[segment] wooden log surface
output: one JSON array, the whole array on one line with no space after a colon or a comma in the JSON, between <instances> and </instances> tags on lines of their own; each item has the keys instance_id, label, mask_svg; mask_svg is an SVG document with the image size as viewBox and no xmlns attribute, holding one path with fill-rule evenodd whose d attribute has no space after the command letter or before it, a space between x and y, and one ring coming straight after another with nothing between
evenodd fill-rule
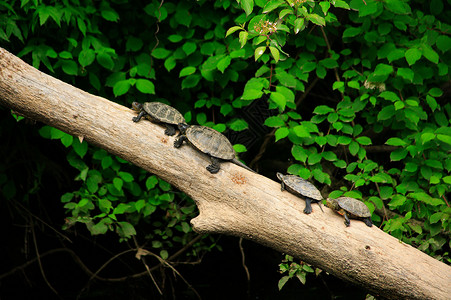
<instances>
[{"instance_id":1,"label":"wooden log surface","mask_svg":"<svg viewBox=\"0 0 451 300\"><path fill-rule=\"evenodd\" d=\"M0 104L28 117L48 124L100 147L162 178L190 196L198 206L199 216L190 221L194 230L200 233L220 233L245 238L299 258L336 276L370 290L372 294L394 299L451 299L451 267L392 237L375 226L367 227L363 222L351 220L351 227L345 227L342 217L324 206L324 213L314 204L312 214L307 215L302 212L305 202L287 192L282 192L279 183L230 163L222 163L218 174L210 174L205 168L210 162L206 156L185 145L178 149L173 147L174 137L165 136L163 127L146 121L135 123L130 119L137 114L130 109L100 97L92 95L41 72L27 64L4 49L0 47Z\"/></svg>"}]
</instances>

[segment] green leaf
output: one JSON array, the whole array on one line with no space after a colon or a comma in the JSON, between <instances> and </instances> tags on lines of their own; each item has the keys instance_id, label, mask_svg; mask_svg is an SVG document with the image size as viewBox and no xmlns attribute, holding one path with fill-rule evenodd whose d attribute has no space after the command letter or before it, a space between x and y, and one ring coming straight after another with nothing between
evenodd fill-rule
<instances>
[{"instance_id":1,"label":"green leaf","mask_svg":"<svg viewBox=\"0 0 451 300\"><path fill-rule=\"evenodd\" d=\"M230 28L229 28L226 33L225 37L226 37L235 32L239 30L243 30L243 28L239 26L234 26Z\"/></svg>"},{"instance_id":2,"label":"green leaf","mask_svg":"<svg viewBox=\"0 0 451 300\"><path fill-rule=\"evenodd\" d=\"M234 120L228 124L229 128L235 131L241 131L247 129L249 127L247 122L242 119L236 119Z\"/></svg>"},{"instance_id":3,"label":"green leaf","mask_svg":"<svg viewBox=\"0 0 451 300\"><path fill-rule=\"evenodd\" d=\"M240 144L234 144L233 147L236 153L242 153L247 151L247 149L244 145Z\"/></svg>"},{"instance_id":4,"label":"green leaf","mask_svg":"<svg viewBox=\"0 0 451 300\"><path fill-rule=\"evenodd\" d=\"M279 92L271 92L270 99L271 100L278 106L280 111L282 111L285 109L286 103L287 102L284 94L283 94Z\"/></svg>"},{"instance_id":5,"label":"green leaf","mask_svg":"<svg viewBox=\"0 0 451 300\"><path fill-rule=\"evenodd\" d=\"M243 48L247 42L249 33L246 31L241 31L239 34L239 40L241 48Z\"/></svg>"},{"instance_id":6,"label":"green leaf","mask_svg":"<svg viewBox=\"0 0 451 300\"><path fill-rule=\"evenodd\" d=\"M320 153L314 153L308 156L308 164L310 165L314 165L320 162L322 158L322 154Z\"/></svg>"},{"instance_id":7,"label":"green leaf","mask_svg":"<svg viewBox=\"0 0 451 300\"><path fill-rule=\"evenodd\" d=\"M276 1L268 1L264 7L263 9L263 13L265 14L270 12L277 8L281 5L284 4L284 1L278 0L274 0Z\"/></svg>"},{"instance_id":8,"label":"green leaf","mask_svg":"<svg viewBox=\"0 0 451 300\"><path fill-rule=\"evenodd\" d=\"M171 51L167 50L163 48L157 48L153 50L151 54L152 56L158 59L164 59L169 56L170 53L171 55Z\"/></svg>"},{"instance_id":9,"label":"green leaf","mask_svg":"<svg viewBox=\"0 0 451 300\"><path fill-rule=\"evenodd\" d=\"M404 146L408 144L403 140L399 138L393 137L395 138L389 138L385 143L385 144L393 146Z\"/></svg>"},{"instance_id":10,"label":"green leaf","mask_svg":"<svg viewBox=\"0 0 451 300\"><path fill-rule=\"evenodd\" d=\"M119 191L121 191L123 186L123 180L121 178L115 177L113 180L113 186Z\"/></svg>"},{"instance_id":11,"label":"green leaf","mask_svg":"<svg viewBox=\"0 0 451 300\"><path fill-rule=\"evenodd\" d=\"M336 0L332 2L333 5L338 8L341 8L349 10L350 8L349 4L342 0ZM326 15L326 12L325 13Z\"/></svg>"},{"instance_id":12,"label":"green leaf","mask_svg":"<svg viewBox=\"0 0 451 300\"><path fill-rule=\"evenodd\" d=\"M395 108L393 105L389 105L385 107L378 113L377 119L380 120L386 120L392 118L395 113Z\"/></svg>"},{"instance_id":13,"label":"green leaf","mask_svg":"<svg viewBox=\"0 0 451 300\"><path fill-rule=\"evenodd\" d=\"M294 145L292 148L291 152L294 158L297 160L305 163L307 161L308 155L306 150L302 147L298 145Z\"/></svg>"},{"instance_id":14,"label":"green leaf","mask_svg":"<svg viewBox=\"0 0 451 300\"><path fill-rule=\"evenodd\" d=\"M102 9L101 11L101 15L104 19L108 21L117 22L119 19L119 14L115 11L113 9L109 8L110 9Z\"/></svg>"},{"instance_id":15,"label":"green leaf","mask_svg":"<svg viewBox=\"0 0 451 300\"><path fill-rule=\"evenodd\" d=\"M387 9L397 14L405 14L403 15L409 14L411 13L411 9L409 5L406 3L400 0L386 0L384 2Z\"/></svg>"},{"instance_id":16,"label":"green leaf","mask_svg":"<svg viewBox=\"0 0 451 300\"><path fill-rule=\"evenodd\" d=\"M404 159L407 155L408 151L406 149L402 148L396 150L392 152L391 151L390 157L391 161L398 161Z\"/></svg>"},{"instance_id":17,"label":"green leaf","mask_svg":"<svg viewBox=\"0 0 451 300\"><path fill-rule=\"evenodd\" d=\"M231 61L231 57L228 55L222 58L222 59L218 61L217 66L218 70L224 73L225 69L230 65Z\"/></svg>"},{"instance_id":18,"label":"green leaf","mask_svg":"<svg viewBox=\"0 0 451 300\"><path fill-rule=\"evenodd\" d=\"M352 141L352 139L350 137L346 136L339 136L338 140L338 144L345 145L347 145L351 143Z\"/></svg>"},{"instance_id":19,"label":"green leaf","mask_svg":"<svg viewBox=\"0 0 451 300\"><path fill-rule=\"evenodd\" d=\"M126 238L130 238L131 236L136 235L136 231L132 224L131 224L128 222L118 222L119 227L117 228L118 230L118 234L122 237Z\"/></svg>"},{"instance_id":20,"label":"green leaf","mask_svg":"<svg viewBox=\"0 0 451 300\"><path fill-rule=\"evenodd\" d=\"M413 81L414 75L414 71L412 69L408 68L398 68L397 73L397 75L411 82Z\"/></svg>"},{"instance_id":21,"label":"green leaf","mask_svg":"<svg viewBox=\"0 0 451 300\"><path fill-rule=\"evenodd\" d=\"M435 135L434 133L426 132L428 133L423 133L421 136L422 143L423 145L428 142L434 139L435 139Z\"/></svg>"},{"instance_id":22,"label":"green leaf","mask_svg":"<svg viewBox=\"0 0 451 300\"><path fill-rule=\"evenodd\" d=\"M254 4L254 0L241 0L241 2L240 3L242 8L245 12L248 17L251 13L252 13Z\"/></svg>"},{"instance_id":23,"label":"green leaf","mask_svg":"<svg viewBox=\"0 0 451 300\"><path fill-rule=\"evenodd\" d=\"M180 71L179 76L180 77L184 77L195 73L196 69L195 67L189 66L184 68Z\"/></svg>"},{"instance_id":24,"label":"green leaf","mask_svg":"<svg viewBox=\"0 0 451 300\"><path fill-rule=\"evenodd\" d=\"M266 46L260 46L262 47L257 47L255 50L254 55L255 57L255 61L259 60L257 59L259 58L263 55L266 49Z\"/></svg>"},{"instance_id":25,"label":"green leaf","mask_svg":"<svg viewBox=\"0 0 451 300\"><path fill-rule=\"evenodd\" d=\"M129 80L122 80L115 83L113 88L113 92L116 98L117 97L126 94L129 90L131 86Z\"/></svg>"},{"instance_id":26,"label":"green leaf","mask_svg":"<svg viewBox=\"0 0 451 300\"><path fill-rule=\"evenodd\" d=\"M407 61L409 65L413 65L414 64L421 58L422 54L422 53L419 49L415 48L411 48L405 52L406 61Z\"/></svg>"},{"instance_id":27,"label":"green leaf","mask_svg":"<svg viewBox=\"0 0 451 300\"><path fill-rule=\"evenodd\" d=\"M135 84L137 89L142 93L147 94L155 94L155 87L153 83L149 80L145 79L137 79Z\"/></svg>"},{"instance_id":28,"label":"green leaf","mask_svg":"<svg viewBox=\"0 0 451 300\"><path fill-rule=\"evenodd\" d=\"M103 67L109 70L112 70L114 66L114 63L112 58L111 55L105 52L102 52L97 54L96 58L99 64Z\"/></svg>"},{"instance_id":29,"label":"green leaf","mask_svg":"<svg viewBox=\"0 0 451 300\"><path fill-rule=\"evenodd\" d=\"M273 57L277 64L277 61L278 63L280 57L280 53L278 49L274 47L270 46L269 48L271 53Z\"/></svg>"},{"instance_id":30,"label":"green leaf","mask_svg":"<svg viewBox=\"0 0 451 300\"><path fill-rule=\"evenodd\" d=\"M443 95L443 91L439 88L433 87L435 88L431 88L428 93L430 95L433 97L441 97Z\"/></svg>"},{"instance_id":31,"label":"green leaf","mask_svg":"<svg viewBox=\"0 0 451 300\"><path fill-rule=\"evenodd\" d=\"M399 96L394 93L395 92L389 91L385 91L381 93L380 92L379 97L380 97L386 100L392 101L393 102L398 101L400 100Z\"/></svg>"},{"instance_id":32,"label":"green leaf","mask_svg":"<svg viewBox=\"0 0 451 300\"><path fill-rule=\"evenodd\" d=\"M198 86L197 85L201 78L201 76L194 74L195 75L190 75L183 80L181 85L182 87L182 89L188 88L192 88L196 86Z\"/></svg>"},{"instance_id":33,"label":"green leaf","mask_svg":"<svg viewBox=\"0 0 451 300\"><path fill-rule=\"evenodd\" d=\"M372 142L370 138L365 136L360 136L362 137L357 137L356 140L360 145L371 145L372 143Z\"/></svg>"},{"instance_id":34,"label":"green leaf","mask_svg":"<svg viewBox=\"0 0 451 300\"><path fill-rule=\"evenodd\" d=\"M70 60L63 60L62 63L62 69L66 74L74 76L78 74L78 67L76 63L74 61Z\"/></svg>"},{"instance_id":35,"label":"green leaf","mask_svg":"<svg viewBox=\"0 0 451 300\"><path fill-rule=\"evenodd\" d=\"M197 47L196 43L192 42L186 42L182 47L183 50L186 54L188 56L193 53L194 53L197 48Z\"/></svg>"},{"instance_id":36,"label":"green leaf","mask_svg":"<svg viewBox=\"0 0 451 300\"><path fill-rule=\"evenodd\" d=\"M438 49L444 53L451 49L451 39L449 36L445 35L440 35L436 40L436 45Z\"/></svg>"},{"instance_id":37,"label":"green leaf","mask_svg":"<svg viewBox=\"0 0 451 300\"><path fill-rule=\"evenodd\" d=\"M294 33L296 34L300 31L306 26L304 26L305 24L305 19L303 18L297 18L294 22Z\"/></svg>"},{"instance_id":38,"label":"green leaf","mask_svg":"<svg viewBox=\"0 0 451 300\"><path fill-rule=\"evenodd\" d=\"M81 66L85 67L90 65L94 62L95 58L95 51L92 49L85 49L87 50L83 50L79 53L78 60Z\"/></svg>"},{"instance_id":39,"label":"green leaf","mask_svg":"<svg viewBox=\"0 0 451 300\"><path fill-rule=\"evenodd\" d=\"M349 150L351 155L355 156L358 152L360 148L358 143L354 141L352 141L349 145Z\"/></svg>"},{"instance_id":40,"label":"green leaf","mask_svg":"<svg viewBox=\"0 0 451 300\"><path fill-rule=\"evenodd\" d=\"M264 125L268 126L269 127L280 127L285 125L285 122L278 116L271 116L265 120Z\"/></svg>"},{"instance_id":41,"label":"green leaf","mask_svg":"<svg viewBox=\"0 0 451 300\"><path fill-rule=\"evenodd\" d=\"M183 37L181 35L177 34L173 34L168 36L168 40L174 43L175 43L179 42L183 40Z\"/></svg>"},{"instance_id":42,"label":"green leaf","mask_svg":"<svg viewBox=\"0 0 451 300\"><path fill-rule=\"evenodd\" d=\"M131 36L127 39L126 46L126 51L131 51L135 52L140 50L143 46L143 42L142 39Z\"/></svg>"},{"instance_id":43,"label":"green leaf","mask_svg":"<svg viewBox=\"0 0 451 300\"><path fill-rule=\"evenodd\" d=\"M306 17L306 19L317 25L321 26L325 26L325 19L322 17L316 14L308 14Z\"/></svg>"},{"instance_id":44,"label":"green leaf","mask_svg":"<svg viewBox=\"0 0 451 300\"><path fill-rule=\"evenodd\" d=\"M164 65L168 72L172 70L176 65L176 58L175 60L174 56L170 56L172 57L167 58L164 63Z\"/></svg>"},{"instance_id":45,"label":"green leaf","mask_svg":"<svg viewBox=\"0 0 451 300\"><path fill-rule=\"evenodd\" d=\"M421 47L422 53L425 58L432 62L436 64L438 64L439 60L439 56L430 46L426 44L422 44Z\"/></svg>"},{"instance_id":46,"label":"green leaf","mask_svg":"<svg viewBox=\"0 0 451 300\"><path fill-rule=\"evenodd\" d=\"M284 276L278 281L278 285L279 291L280 291L290 278L289 276Z\"/></svg>"},{"instance_id":47,"label":"green leaf","mask_svg":"<svg viewBox=\"0 0 451 300\"><path fill-rule=\"evenodd\" d=\"M436 99L430 96L431 95L426 95L426 101L429 106L433 112L437 109L438 105L436 100L434 100Z\"/></svg>"},{"instance_id":48,"label":"green leaf","mask_svg":"<svg viewBox=\"0 0 451 300\"><path fill-rule=\"evenodd\" d=\"M306 127L302 125L298 125L298 126L293 127L293 130L295 134L299 137L303 138L307 138L311 136L309 131Z\"/></svg>"},{"instance_id":49,"label":"green leaf","mask_svg":"<svg viewBox=\"0 0 451 300\"><path fill-rule=\"evenodd\" d=\"M243 100L252 100L261 98L261 97L263 94L264 93L260 90L250 89L245 89L243 94L241 98Z\"/></svg>"},{"instance_id":50,"label":"green leaf","mask_svg":"<svg viewBox=\"0 0 451 300\"><path fill-rule=\"evenodd\" d=\"M289 132L289 129L286 127L281 127L277 129L275 133L275 142L288 136Z\"/></svg>"},{"instance_id":51,"label":"green leaf","mask_svg":"<svg viewBox=\"0 0 451 300\"><path fill-rule=\"evenodd\" d=\"M124 172L122 171L117 174L126 182L133 182L134 180L133 175L127 172Z\"/></svg>"},{"instance_id":52,"label":"green leaf","mask_svg":"<svg viewBox=\"0 0 451 300\"><path fill-rule=\"evenodd\" d=\"M449 144L447 145L451 145L451 136L442 134L437 134L437 139L443 142Z\"/></svg>"},{"instance_id":53,"label":"green leaf","mask_svg":"<svg viewBox=\"0 0 451 300\"><path fill-rule=\"evenodd\" d=\"M361 27L347 27L343 33L343 38L352 37L354 37L361 33Z\"/></svg>"},{"instance_id":54,"label":"green leaf","mask_svg":"<svg viewBox=\"0 0 451 300\"><path fill-rule=\"evenodd\" d=\"M327 114L335 111L334 110L334 109L328 106L324 105L319 105L321 106L317 106L314 110L313 113L323 115L323 114Z\"/></svg>"}]
</instances>

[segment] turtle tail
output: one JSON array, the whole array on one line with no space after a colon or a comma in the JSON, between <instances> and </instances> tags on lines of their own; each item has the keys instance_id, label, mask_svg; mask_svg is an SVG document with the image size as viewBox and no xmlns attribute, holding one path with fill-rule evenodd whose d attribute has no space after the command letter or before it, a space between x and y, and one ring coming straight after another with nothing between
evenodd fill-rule
<instances>
[{"instance_id":1,"label":"turtle tail","mask_svg":"<svg viewBox=\"0 0 451 300\"><path fill-rule=\"evenodd\" d=\"M322 208L321 202L323 201L320 200L317 202L319 206L323 213L324 213L323 209Z\"/></svg>"},{"instance_id":2,"label":"turtle tail","mask_svg":"<svg viewBox=\"0 0 451 300\"><path fill-rule=\"evenodd\" d=\"M235 158L231 161L234 163L237 165L238 165L254 173L258 173L257 172L253 170L244 164L240 161L237 159Z\"/></svg>"}]
</instances>

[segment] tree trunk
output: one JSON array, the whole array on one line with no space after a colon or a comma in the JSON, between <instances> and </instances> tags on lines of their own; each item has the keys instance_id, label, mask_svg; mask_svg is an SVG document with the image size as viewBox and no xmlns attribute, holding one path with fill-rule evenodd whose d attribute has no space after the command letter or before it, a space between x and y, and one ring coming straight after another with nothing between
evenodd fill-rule
<instances>
[{"instance_id":1,"label":"tree trunk","mask_svg":"<svg viewBox=\"0 0 451 300\"><path fill-rule=\"evenodd\" d=\"M328 208L324 208L324 214L316 206L310 216L303 213L305 202L287 192L281 192L279 183L228 162L222 164L218 174L210 174L205 168L210 162L206 156L185 145L178 149L173 147L174 138L164 135L164 128L149 122L134 123L131 119L136 113L125 107L100 97L94 96L39 71L0 47L0 103L25 116L48 124L100 147L152 173L156 174L190 196L197 204L200 214L191 221L194 230L200 233L221 233L248 239L301 259L338 277L366 288L374 294L389 298L428 299L449 299L451 292L451 267L429 256L385 233L375 226L369 228L361 221L351 221L351 227L345 227L343 218Z\"/></svg>"}]
</instances>

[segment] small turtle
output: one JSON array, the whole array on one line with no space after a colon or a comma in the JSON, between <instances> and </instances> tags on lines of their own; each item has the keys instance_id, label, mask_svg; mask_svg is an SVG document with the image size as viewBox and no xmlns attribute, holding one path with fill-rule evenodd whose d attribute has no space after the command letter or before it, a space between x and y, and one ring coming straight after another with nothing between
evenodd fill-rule
<instances>
[{"instance_id":1,"label":"small turtle","mask_svg":"<svg viewBox=\"0 0 451 300\"><path fill-rule=\"evenodd\" d=\"M165 124L166 127L165 134L171 136L176 133L176 128L177 124L186 122L182 114L174 108L166 104L159 102L147 102L143 104L136 102L132 102L132 109L139 112L138 116L131 119L135 122L139 122L142 117L144 117L154 122L161 123Z\"/></svg>"},{"instance_id":2,"label":"small turtle","mask_svg":"<svg viewBox=\"0 0 451 300\"><path fill-rule=\"evenodd\" d=\"M309 214L312 212L312 208L311 203L317 202L323 212L324 212L321 206L321 201L323 198L320 192L313 184L306 180L297 176L293 175L284 175L278 172L276 175L281 182L281 189L282 191L286 190L297 196L299 196L305 199L306 205L304 211L305 214Z\"/></svg>"},{"instance_id":3,"label":"small turtle","mask_svg":"<svg viewBox=\"0 0 451 300\"><path fill-rule=\"evenodd\" d=\"M367 226L372 227L371 214L367 206L361 201L353 198L347 197L340 197L336 199L327 199L326 206L336 211L340 214L344 216L345 220L345 224L347 227L350 226L350 218L359 219L363 221Z\"/></svg>"},{"instance_id":4,"label":"small turtle","mask_svg":"<svg viewBox=\"0 0 451 300\"><path fill-rule=\"evenodd\" d=\"M254 171L236 159L236 155L232 145L228 139L221 133L211 128L203 126L193 125L188 125L184 123L179 123L178 126L180 133L179 137L174 142L174 147L179 148L183 143L185 141L189 142L194 148L210 156L211 160L211 164L206 167L209 172L213 174L218 172L220 168L220 161L229 161L234 163L255 173Z\"/></svg>"}]
</instances>

